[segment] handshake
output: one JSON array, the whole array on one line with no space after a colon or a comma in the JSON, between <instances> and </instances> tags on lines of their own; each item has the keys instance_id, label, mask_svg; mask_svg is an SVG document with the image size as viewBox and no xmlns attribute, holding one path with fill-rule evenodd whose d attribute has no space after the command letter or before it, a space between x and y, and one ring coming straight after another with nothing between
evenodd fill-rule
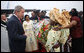
<instances>
[{"instance_id":1,"label":"handshake","mask_svg":"<svg viewBox=\"0 0 84 53\"><path fill-rule=\"evenodd\" d=\"M52 29L56 31L57 31L64 28L62 27L53 27Z\"/></svg>"}]
</instances>

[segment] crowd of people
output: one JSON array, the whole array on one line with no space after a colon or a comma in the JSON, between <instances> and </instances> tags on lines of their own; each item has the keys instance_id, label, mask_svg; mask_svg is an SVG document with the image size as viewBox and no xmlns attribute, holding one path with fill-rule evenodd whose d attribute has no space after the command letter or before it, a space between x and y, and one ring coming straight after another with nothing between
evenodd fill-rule
<instances>
[{"instance_id":1,"label":"crowd of people","mask_svg":"<svg viewBox=\"0 0 84 53\"><path fill-rule=\"evenodd\" d=\"M31 16L32 15L31 19L29 15L26 15L24 16L25 9L24 8L20 6L16 6L14 10L14 13L9 20L6 18L6 14L2 14L1 17L1 24L4 24L0 26L4 26L3 25L7 26L8 35L9 39L9 43L10 51L13 52L47 52L44 46L43 48L42 45L39 41L38 42L35 35L34 34L33 21L31 20L37 20L38 23L39 21L48 18L46 19L50 19L50 17L46 16L46 11L41 11L41 12L36 10L32 11L32 12ZM57 31L61 29L69 28L70 30L70 35L69 35L72 39L72 48L70 48L70 52L82 52L83 50L83 29L82 31L83 27L83 13L82 11L78 12L74 7L69 13L71 15L70 24L70 25L63 27L54 28L55 31ZM56 24L58 23L55 23L55 22L51 20L50 23L51 27L52 26ZM59 44L58 45L54 45L53 48L56 48Z\"/></svg>"}]
</instances>

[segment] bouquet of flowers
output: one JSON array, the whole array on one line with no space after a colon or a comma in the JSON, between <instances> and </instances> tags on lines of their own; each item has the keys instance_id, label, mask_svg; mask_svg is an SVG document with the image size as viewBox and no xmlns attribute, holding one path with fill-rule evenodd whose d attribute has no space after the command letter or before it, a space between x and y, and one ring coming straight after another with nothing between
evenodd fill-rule
<instances>
[{"instance_id":1,"label":"bouquet of flowers","mask_svg":"<svg viewBox=\"0 0 84 53\"><path fill-rule=\"evenodd\" d=\"M41 41L43 44L46 44L48 32L50 29L50 25L49 24L45 24L45 22L43 22L43 25L39 28L39 32L37 36L37 40Z\"/></svg>"}]
</instances>

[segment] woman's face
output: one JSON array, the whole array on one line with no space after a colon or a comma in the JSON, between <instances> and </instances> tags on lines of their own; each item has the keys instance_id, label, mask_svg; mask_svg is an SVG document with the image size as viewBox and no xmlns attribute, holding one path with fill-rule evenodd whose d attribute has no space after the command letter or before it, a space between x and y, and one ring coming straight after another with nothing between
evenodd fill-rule
<instances>
[{"instance_id":1,"label":"woman's face","mask_svg":"<svg viewBox=\"0 0 84 53\"><path fill-rule=\"evenodd\" d=\"M29 20L29 16L26 16L26 20Z\"/></svg>"}]
</instances>

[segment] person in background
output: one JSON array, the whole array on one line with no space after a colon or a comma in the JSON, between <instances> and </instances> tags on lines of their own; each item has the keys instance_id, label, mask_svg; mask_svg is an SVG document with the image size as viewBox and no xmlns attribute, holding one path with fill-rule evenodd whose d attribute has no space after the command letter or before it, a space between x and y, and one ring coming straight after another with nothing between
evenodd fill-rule
<instances>
[{"instance_id":1,"label":"person in background","mask_svg":"<svg viewBox=\"0 0 84 53\"><path fill-rule=\"evenodd\" d=\"M18 5L18 6L15 7L14 12L14 16L13 14L9 20L8 20L7 24L7 28L9 41L9 47L11 52L25 52L26 40L27 36L25 34L24 30L22 26L22 23L20 19L22 19L24 17L24 13L25 11L23 7Z\"/></svg>"},{"instance_id":2,"label":"person in background","mask_svg":"<svg viewBox=\"0 0 84 53\"><path fill-rule=\"evenodd\" d=\"M83 12L81 11L77 13L79 14L78 15L80 19L82 26L82 30L83 28Z\"/></svg>"},{"instance_id":3,"label":"person in background","mask_svg":"<svg viewBox=\"0 0 84 53\"><path fill-rule=\"evenodd\" d=\"M64 27L58 27L58 29L70 28L70 34L72 38L72 52L83 52L83 32L81 26L80 18L78 17L78 13L76 9L74 8L72 9L71 9L70 13L71 17L71 21L70 24Z\"/></svg>"},{"instance_id":4,"label":"person in background","mask_svg":"<svg viewBox=\"0 0 84 53\"><path fill-rule=\"evenodd\" d=\"M37 10L33 10L31 14L32 15L31 20L38 20L37 14Z\"/></svg>"},{"instance_id":5,"label":"person in background","mask_svg":"<svg viewBox=\"0 0 84 53\"><path fill-rule=\"evenodd\" d=\"M27 34L26 45L26 52L31 52L39 50L38 49L38 47L36 37L34 33L33 21L29 19L29 15L25 15L25 21L23 22L23 26L26 36Z\"/></svg>"},{"instance_id":6,"label":"person in background","mask_svg":"<svg viewBox=\"0 0 84 53\"><path fill-rule=\"evenodd\" d=\"M41 19L48 18L50 17L46 16L46 11L41 11Z\"/></svg>"},{"instance_id":7,"label":"person in background","mask_svg":"<svg viewBox=\"0 0 84 53\"><path fill-rule=\"evenodd\" d=\"M7 27L7 23L8 19L6 18L6 14L1 14L1 52L10 52L9 45L8 34L6 28Z\"/></svg>"},{"instance_id":8,"label":"person in background","mask_svg":"<svg viewBox=\"0 0 84 53\"><path fill-rule=\"evenodd\" d=\"M7 21L6 14L4 12L1 16L1 24L2 24L6 26L7 24L6 25ZM2 26L3 25L1 25L1 26Z\"/></svg>"}]
</instances>

